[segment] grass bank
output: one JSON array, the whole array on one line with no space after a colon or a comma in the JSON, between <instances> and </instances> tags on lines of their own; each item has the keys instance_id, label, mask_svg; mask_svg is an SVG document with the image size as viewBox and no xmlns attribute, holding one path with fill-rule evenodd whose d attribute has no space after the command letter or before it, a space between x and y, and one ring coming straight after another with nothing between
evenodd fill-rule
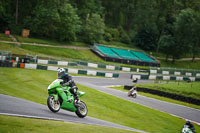
<instances>
[{"instance_id":1,"label":"grass bank","mask_svg":"<svg viewBox=\"0 0 200 133\"><path fill-rule=\"evenodd\" d=\"M35 43L42 44L55 45L59 46L66 45L64 46L70 45L84 47L88 47L88 44L86 44L82 42L62 42L50 39L38 38L25 38L21 36L15 35L15 37L19 42L26 43Z\"/></svg>"},{"instance_id":2,"label":"grass bank","mask_svg":"<svg viewBox=\"0 0 200 133\"><path fill-rule=\"evenodd\" d=\"M26 55L27 53L31 55L42 57L49 58L56 60L60 60L75 61L80 60L88 62L94 62L98 63L115 65L120 66L135 68L139 68L148 69L148 67L142 66L136 66L124 64L117 63L111 62L107 62L103 60L99 57L95 55L92 51L83 49L79 49L61 48L56 48L40 46L38 46L22 45L20 48L18 45L14 44L10 44L2 43L0 41L0 50L8 51L12 53L13 54L22 55Z\"/></svg>"},{"instance_id":3,"label":"grass bank","mask_svg":"<svg viewBox=\"0 0 200 133\"><path fill-rule=\"evenodd\" d=\"M177 68L192 69L200 69L200 60L197 60L193 62L191 61L177 61L174 63L173 63L170 61L160 60L161 62L161 67L168 67Z\"/></svg>"},{"instance_id":4,"label":"grass bank","mask_svg":"<svg viewBox=\"0 0 200 133\"><path fill-rule=\"evenodd\" d=\"M58 48L46 47L40 46L36 46L22 45L22 48L33 52L42 54L49 55L57 57L70 58L80 60L90 61L88 60L95 62L106 62L94 54L91 50L83 49L78 49Z\"/></svg>"},{"instance_id":5,"label":"grass bank","mask_svg":"<svg viewBox=\"0 0 200 133\"><path fill-rule=\"evenodd\" d=\"M150 132L159 133L166 133L179 132L184 122L183 120L165 113L152 109L130 102L126 100L120 99L114 96L109 95L78 84L79 90L86 92L86 95L82 99L87 105L89 110L88 115L93 117L120 124L126 126L146 131ZM51 71L39 70L32 70L12 68L0 68L0 93L18 97L44 104L46 104L47 94L47 88L50 83L56 78L56 72ZM200 126L195 125L198 133L200 130Z\"/></svg>"},{"instance_id":6,"label":"grass bank","mask_svg":"<svg viewBox=\"0 0 200 133\"><path fill-rule=\"evenodd\" d=\"M7 35L0 33L0 40L7 41L12 41L12 39Z\"/></svg>"},{"instance_id":7,"label":"grass bank","mask_svg":"<svg viewBox=\"0 0 200 133\"><path fill-rule=\"evenodd\" d=\"M43 133L56 133L54 132L61 133L61 132L68 133L73 133L71 132L80 133L92 133L90 132L99 133L114 133L112 132L119 133L135 133L132 131L124 130L120 129L105 127L96 126L90 125L79 124L62 122L58 121L40 120L39 119L23 118L18 117L4 116L0 115L0 120L1 118L0 125L0 132L3 133L24 133L28 132Z\"/></svg>"}]
</instances>

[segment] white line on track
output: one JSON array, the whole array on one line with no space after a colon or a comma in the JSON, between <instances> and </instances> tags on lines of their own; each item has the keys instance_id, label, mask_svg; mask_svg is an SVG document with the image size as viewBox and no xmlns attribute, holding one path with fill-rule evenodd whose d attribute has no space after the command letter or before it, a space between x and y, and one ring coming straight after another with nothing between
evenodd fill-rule
<instances>
[{"instance_id":1,"label":"white line on track","mask_svg":"<svg viewBox=\"0 0 200 133\"><path fill-rule=\"evenodd\" d=\"M0 115L13 116L19 117L30 118L38 119L47 120L61 121L67 123L74 123L81 124L92 125L104 127L107 127L121 129L130 131L134 131L142 133L149 133L147 132L141 131L136 129L134 130L121 128L117 127L107 126L99 124L89 123L85 122L75 121L67 120L67 121L60 119L55 118L43 117L34 116L28 115L13 114L9 113L0 113Z\"/></svg>"}]
</instances>

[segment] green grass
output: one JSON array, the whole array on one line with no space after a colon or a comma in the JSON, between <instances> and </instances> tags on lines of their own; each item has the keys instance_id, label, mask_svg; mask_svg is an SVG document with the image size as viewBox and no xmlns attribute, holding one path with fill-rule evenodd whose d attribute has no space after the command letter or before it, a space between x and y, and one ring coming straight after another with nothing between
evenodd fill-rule
<instances>
[{"instance_id":1,"label":"green grass","mask_svg":"<svg viewBox=\"0 0 200 133\"><path fill-rule=\"evenodd\" d=\"M60 60L75 61L80 60L89 62L93 62L105 64L109 64L119 66L135 68L141 68L146 69L149 67L141 66L136 66L124 64L117 63L111 62L107 62L103 60L97 56L92 52L90 50L78 49L70 49L64 48L66 49L60 48L53 48L49 47L35 46L23 45L20 47L15 44L11 44L3 43L0 42L0 50L8 51L12 52L12 54L22 55L26 55L27 53L31 55L36 55L41 57L50 58L56 60Z\"/></svg>"},{"instance_id":2,"label":"green grass","mask_svg":"<svg viewBox=\"0 0 200 133\"><path fill-rule=\"evenodd\" d=\"M81 49L80 50L76 49L70 49L64 48L66 49L60 48L53 48L49 47L35 46L23 45L20 47L19 47L15 44L11 44L1 43L0 41L0 50L9 51L13 53L11 54L26 55L28 52L31 55L36 55L50 57L54 57L60 59L70 59L83 60L87 61L90 60L94 62L102 62L106 63L101 58L97 57L94 53L89 50Z\"/></svg>"},{"instance_id":3,"label":"green grass","mask_svg":"<svg viewBox=\"0 0 200 133\"><path fill-rule=\"evenodd\" d=\"M14 117L8 116L4 116L0 115L0 120L1 118L0 125L0 132L3 133L25 133L29 132L42 133L56 133L54 132L61 133L61 132L68 133L93 133L91 132L98 133L114 133L112 132L119 133L133 133L135 132L131 131L119 129L107 127L103 127L91 125L87 125L87 126L83 124L68 123L64 122L56 121L43 120L27 118Z\"/></svg>"},{"instance_id":4,"label":"green grass","mask_svg":"<svg viewBox=\"0 0 200 133\"><path fill-rule=\"evenodd\" d=\"M113 47L125 49L129 49L134 50L141 51L145 52L140 48L138 47L133 44L128 45L120 42L110 41L112 42L102 41L99 43L105 45L109 47Z\"/></svg>"},{"instance_id":5,"label":"green grass","mask_svg":"<svg viewBox=\"0 0 200 133\"><path fill-rule=\"evenodd\" d=\"M19 42L30 43L46 44L51 45L55 45L59 46L66 45L71 45L76 46L87 47L88 45L84 43L80 42L62 42L54 40L41 38L42 39L38 38L26 38L16 35L15 36L15 37Z\"/></svg>"},{"instance_id":6,"label":"green grass","mask_svg":"<svg viewBox=\"0 0 200 133\"><path fill-rule=\"evenodd\" d=\"M34 55L35 55L35 53L31 51L23 49L19 47L15 44L11 44L1 43L0 41L0 50L7 51L11 52L12 54L25 55L27 54L25 53L28 53Z\"/></svg>"},{"instance_id":7,"label":"green grass","mask_svg":"<svg viewBox=\"0 0 200 133\"><path fill-rule=\"evenodd\" d=\"M192 104L191 104L184 102L176 100L171 99L169 98L163 97L156 95L151 94L142 92L138 92L139 95L141 95L153 98L164 101L177 104L183 105L188 107L197 108L195 109L200 109L200 106ZM130 91L123 88L125 87L121 86L117 86L119 87L110 87L110 88L119 90L127 92Z\"/></svg>"},{"instance_id":8,"label":"green grass","mask_svg":"<svg viewBox=\"0 0 200 133\"><path fill-rule=\"evenodd\" d=\"M142 84L137 84L138 87L142 87L151 89L158 90L166 92L173 93L180 95L194 98L199 99L200 99L200 82L193 82L189 83L185 82L164 82L160 83L156 83Z\"/></svg>"},{"instance_id":9,"label":"green grass","mask_svg":"<svg viewBox=\"0 0 200 133\"><path fill-rule=\"evenodd\" d=\"M88 115L97 118L109 121L130 127L150 132L159 133L166 133L179 132L184 122L183 120L165 113L161 112L127 101L95 90L81 85L78 85L79 90L86 92L86 95L82 99L87 105L89 110ZM51 71L39 70L32 70L12 68L0 68L0 93L18 97L22 98L36 102L46 105L47 93L47 88L50 83L56 78L56 72ZM200 130L200 126L195 125L198 133Z\"/></svg>"},{"instance_id":10,"label":"green grass","mask_svg":"<svg viewBox=\"0 0 200 133\"><path fill-rule=\"evenodd\" d=\"M27 50L42 54L44 54L58 57L71 58L75 59L84 60L88 61L89 60L97 62L104 62L101 58L97 57L92 51L83 49L70 49L64 48L66 49L60 48L54 48L48 47L36 46L22 45L22 48Z\"/></svg>"},{"instance_id":11,"label":"green grass","mask_svg":"<svg viewBox=\"0 0 200 133\"><path fill-rule=\"evenodd\" d=\"M161 62L161 67L167 67L178 68L193 69L200 69L200 60L196 60L195 62L189 61L177 61L174 63L173 63L170 61L166 62L165 60L160 60Z\"/></svg>"},{"instance_id":12,"label":"green grass","mask_svg":"<svg viewBox=\"0 0 200 133\"><path fill-rule=\"evenodd\" d=\"M5 41L12 41L12 40L9 36L2 33L0 35L0 40Z\"/></svg>"}]
</instances>

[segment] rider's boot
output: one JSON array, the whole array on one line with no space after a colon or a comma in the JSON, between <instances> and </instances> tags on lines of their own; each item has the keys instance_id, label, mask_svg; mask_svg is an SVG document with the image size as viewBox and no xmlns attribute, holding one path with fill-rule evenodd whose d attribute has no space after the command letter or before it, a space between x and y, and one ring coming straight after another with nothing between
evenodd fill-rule
<instances>
[{"instance_id":1,"label":"rider's boot","mask_svg":"<svg viewBox=\"0 0 200 133\"><path fill-rule=\"evenodd\" d=\"M78 97L77 93L75 93L74 98L76 103L79 103L80 101L79 97Z\"/></svg>"}]
</instances>

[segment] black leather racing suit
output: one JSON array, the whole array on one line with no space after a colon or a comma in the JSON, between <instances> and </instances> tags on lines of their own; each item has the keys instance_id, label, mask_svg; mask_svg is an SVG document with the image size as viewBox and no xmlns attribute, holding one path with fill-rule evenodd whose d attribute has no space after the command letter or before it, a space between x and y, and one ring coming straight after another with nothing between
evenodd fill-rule
<instances>
[{"instance_id":1,"label":"black leather racing suit","mask_svg":"<svg viewBox=\"0 0 200 133\"><path fill-rule=\"evenodd\" d=\"M75 83L72 79L72 77L68 74L67 74L61 78L59 78L63 80L63 82L61 82L61 86L63 86L63 87L68 85L70 87L70 91L74 96L75 99L78 100L77 92L78 88Z\"/></svg>"}]
</instances>

